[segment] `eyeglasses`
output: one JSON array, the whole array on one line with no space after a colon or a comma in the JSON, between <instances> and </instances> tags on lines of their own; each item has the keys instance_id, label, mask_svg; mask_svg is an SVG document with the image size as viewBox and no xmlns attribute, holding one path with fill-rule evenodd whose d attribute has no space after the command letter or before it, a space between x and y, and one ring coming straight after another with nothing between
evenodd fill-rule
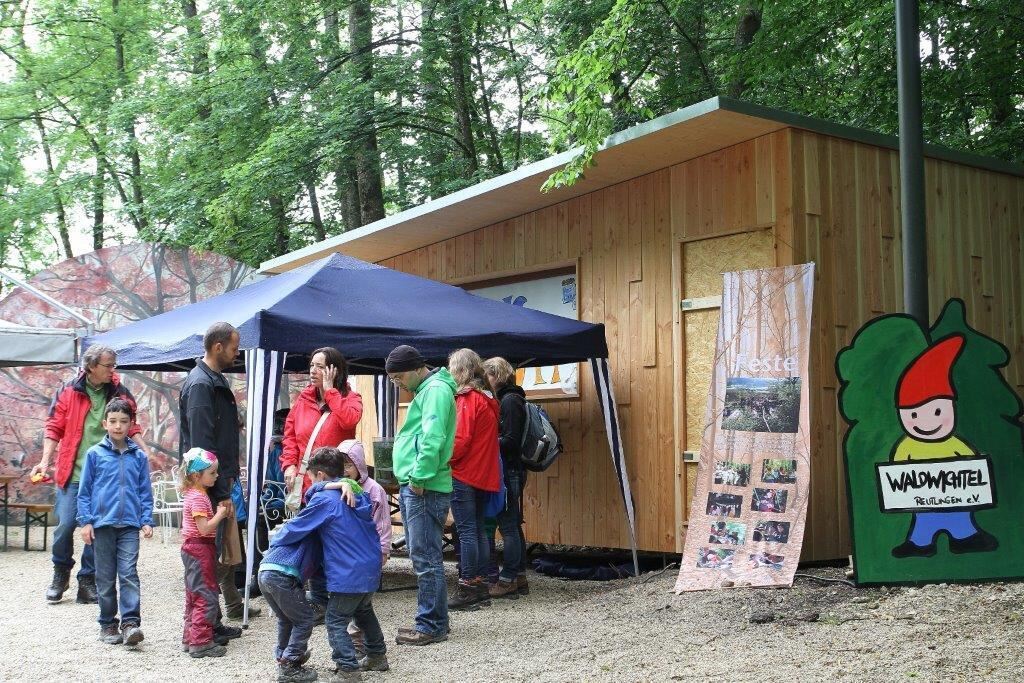
<instances>
[{"instance_id":1,"label":"eyeglasses","mask_svg":"<svg viewBox=\"0 0 1024 683\"><path fill-rule=\"evenodd\" d=\"M103 363L99 363L98 365L105 368L110 369L112 370L117 368L117 364L115 363L109 363L111 364Z\"/></svg>"},{"instance_id":2,"label":"eyeglasses","mask_svg":"<svg viewBox=\"0 0 1024 683\"><path fill-rule=\"evenodd\" d=\"M402 386L403 375L399 374L400 375L388 375L388 379L394 384L398 386Z\"/></svg>"}]
</instances>

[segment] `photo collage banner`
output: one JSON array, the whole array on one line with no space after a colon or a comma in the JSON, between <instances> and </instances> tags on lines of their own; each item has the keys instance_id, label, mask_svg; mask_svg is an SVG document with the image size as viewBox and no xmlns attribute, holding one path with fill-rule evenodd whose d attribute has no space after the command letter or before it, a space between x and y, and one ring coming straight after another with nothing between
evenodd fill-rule
<instances>
[{"instance_id":1,"label":"photo collage banner","mask_svg":"<svg viewBox=\"0 0 1024 683\"><path fill-rule=\"evenodd\" d=\"M800 558L810 485L808 374L814 270L813 263L789 267L725 273L718 336L696 482L676 592L740 586L790 586Z\"/></svg>"}]
</instances>

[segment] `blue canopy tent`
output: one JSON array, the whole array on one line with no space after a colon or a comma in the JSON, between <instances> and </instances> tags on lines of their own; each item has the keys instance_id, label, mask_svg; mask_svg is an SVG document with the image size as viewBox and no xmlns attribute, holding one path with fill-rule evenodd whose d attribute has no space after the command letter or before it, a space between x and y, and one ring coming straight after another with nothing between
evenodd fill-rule
<instances>
[{"instance_id":1,"label":"blue canopy tent","mask_svg":"<svg viewBox=\"0 0 1024 683\"><path fill-rule=\"evenodd\" d=\"M324 346L338 347L348 358L352 374L378 374L375 390L379 435L393 435L397 411L397 393L383 374L383 361L395 345L412 344L432 365L443 365L452 349L470 347L484 357L502 356L515 366L540 366L589 361L597 387L613 461L623 498L634 559L636 565L635 520L608 361L603 325L582 322L479 297L457 287L407 274L336 253L304 267L86 339L83 348L100 343L117 351L118 366L125 369L188 370L204 352L202 338L209 325L224 320L239 328L245 359L244 369L248 377L247 446L249 517L247 576L251 578L255 520L282 371L305 371L310 350Z\"/></svg>"}]
</instances>

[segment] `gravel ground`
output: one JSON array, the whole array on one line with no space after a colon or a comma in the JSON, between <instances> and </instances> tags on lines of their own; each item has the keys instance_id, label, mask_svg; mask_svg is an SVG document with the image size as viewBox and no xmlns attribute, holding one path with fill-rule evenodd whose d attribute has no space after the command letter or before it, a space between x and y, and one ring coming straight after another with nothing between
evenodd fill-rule
<instances>
[{"instance_id":1,"label":"gravel ground","mask_svg":"<svg viewBox=\"0 0 1024 683\"><path fill-rule=\"evenodd\" d=\"M375 597L375 607L389 642L390 673L365 674L365 681L647 681L794 680L905 681L1020 681L1024 670L1024 651L1020 646L1024 584L995 584L983 586L932 585L919 588L861 589L799 577L791 590L744 589L672 595L676 569L615 582L568 582L530 574L531 596L515 601L496 601L493 607L453 616L450 641L423 649L393 644L397 627L411 625L415 603L412 591L388 592ZM273 680L276 670L270 653L275 621L259 598L253 602L266 610L221 659L192 660L178 650L183 602L182 572L177 545L143 540L140 564L145 642L136 651L97 642L96 606L73 603L75 583L60 605L47 605L42 597L51 573L48 554L13 549L0 555L0 574L9 593L2 622L8 646L0 662L0 680L207 681ZM333 667L323 627L314 630L311 663L326 681ZM397 557L386 566L385 586L409 585L413 582L409 560ZM839 569L811 570L815 576L840 579Z\"/></svg>"}]
</instances>

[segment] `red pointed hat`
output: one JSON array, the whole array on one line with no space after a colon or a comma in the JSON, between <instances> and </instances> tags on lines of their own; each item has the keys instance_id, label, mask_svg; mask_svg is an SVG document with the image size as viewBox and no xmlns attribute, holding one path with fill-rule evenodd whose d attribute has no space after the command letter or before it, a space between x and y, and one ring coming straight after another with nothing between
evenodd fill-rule
<instances>
[{"instance_id":1,"label":"red pointed hat","mask_svg":"<svg viewBox=\"0 0 1024 683\"><path fill-rule=\"evenodd\" d=\"M952 383L952 366L962 350L965 339L963 335L954 334L931 346L914 359L905 371L899 382L897 390L897 404L900 409L912 408L938 398L955 399L955 393Z\"/></svg>"}]
</instances>

